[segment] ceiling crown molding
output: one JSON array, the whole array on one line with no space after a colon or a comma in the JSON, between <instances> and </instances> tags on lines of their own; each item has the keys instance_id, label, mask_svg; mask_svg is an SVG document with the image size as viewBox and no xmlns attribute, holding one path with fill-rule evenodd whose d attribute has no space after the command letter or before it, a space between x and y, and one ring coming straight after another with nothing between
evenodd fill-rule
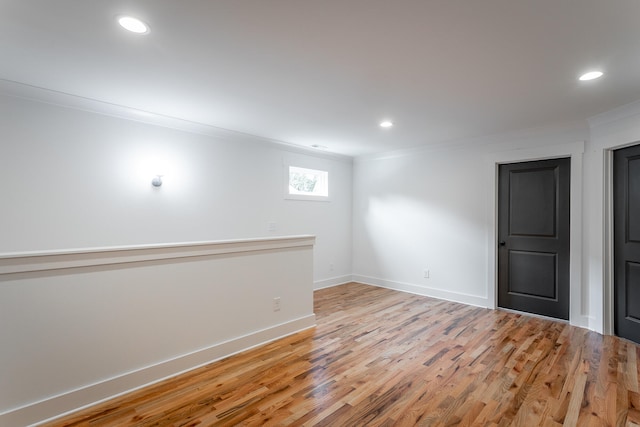
<instances>
[{"instance_id":1,"label":"ceiling crown molding","mask_svg":"<svg viewBox=\"0 0 640 427\"><path fill-rule=\"evenodd\" d=\"M590 128L594 128L603 125L633 116L640 115L640 100L613 109L589 118L588 121Z\"/></svg>"},{"instance_id":2,"label":"ceiling crown molding","mask_svg":"<svg viewBox=\"0 0 640 427\"><path fill-rule=\"evenodd\" d=\"M320 151L314 148L302 146L265 137L222 128L133 108L89 98L4 79L0 79L0 93L17 98L64 107L156 126L207 136L218 139L240 142L270 144L280 149L313 156L351 162L353 157L335 153Z\"/></svg>"}]
</instances>

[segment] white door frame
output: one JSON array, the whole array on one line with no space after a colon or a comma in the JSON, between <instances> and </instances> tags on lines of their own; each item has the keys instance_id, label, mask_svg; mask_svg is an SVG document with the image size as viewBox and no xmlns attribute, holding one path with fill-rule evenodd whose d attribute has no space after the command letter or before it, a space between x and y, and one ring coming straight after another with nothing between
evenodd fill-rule
<instances>
[{"instance_id":1,"label":"white door frame","mask_svg":"<svg viewBox=\"0 0 640 427\"><path fill-rule=\"evenodd\" d=\"M603 214L603 272L603 333L607 335L614 335L614 316L615 312L614 305L614 231L613 216L614 212L613 199L613 148L603 150L603 157L604 161L603 168L603 201L604 205Z\"/></svg>"},{"instance_id":2,"label":"white door frame","mask_svg":"<svg viewBox=\"0 0 640 427\"><path fill-rule=\"evenodd\" d=\"M487 195L490 223L487 239L488 269L488 277L487 302L490 308L497 308L498 278L497 270L498 208L498 165L505 163L510 163L567 157L571 157L570 216L570 301L569 320L570 324L583 327L588 327L587 306L582 286L582 168L585 145L584 141L572 143L491 153L486 156L488 191Z\"/></svg>"}]
</instances>

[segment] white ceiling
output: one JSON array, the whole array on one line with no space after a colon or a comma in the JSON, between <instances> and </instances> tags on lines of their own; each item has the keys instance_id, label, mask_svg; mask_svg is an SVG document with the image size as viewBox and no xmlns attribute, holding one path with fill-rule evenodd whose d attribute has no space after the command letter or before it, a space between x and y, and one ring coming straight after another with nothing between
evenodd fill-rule
<instances>
[{"instance_id":1,"label":"white ceiling","mask_svg":"<svg viewBox=\"0 0 640 427\"><path fill-rule=\"evenodd\" d=\"M640 0L211 0L0 0L0 78L303 146L322 144L332 152L354 156L423 145L435 144L541 126L581 120L640 99ZM116 23L116 15L135 14L152 26L149 35L141 36L123 31ZM595 68L602 69L606 76L593 82L577 82L579 74ZM377 127L382 118L397 123L391 130Z\"/></svg>"}]
</instances>

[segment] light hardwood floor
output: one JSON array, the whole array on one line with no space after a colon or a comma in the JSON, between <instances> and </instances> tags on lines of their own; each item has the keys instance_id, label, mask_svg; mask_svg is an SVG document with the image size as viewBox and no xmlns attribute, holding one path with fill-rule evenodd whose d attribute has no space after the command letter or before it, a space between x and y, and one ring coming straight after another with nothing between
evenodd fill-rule
<instances>
[{"instance_id":1,"label":"light hardwood floor","mask_svg":"<svg viewBox=\"0 0 640 427\"><path fill-rule=\"evenodd\" d=\"M560 323L506 312L484 309L352 283L315 292L317 327L220 361L59 420L50 426L95 426L295 425L316 426L508 426L632 426L640 423L640 399L637 362L640 348L626 341Z\"/></svg>"}]
</instances>

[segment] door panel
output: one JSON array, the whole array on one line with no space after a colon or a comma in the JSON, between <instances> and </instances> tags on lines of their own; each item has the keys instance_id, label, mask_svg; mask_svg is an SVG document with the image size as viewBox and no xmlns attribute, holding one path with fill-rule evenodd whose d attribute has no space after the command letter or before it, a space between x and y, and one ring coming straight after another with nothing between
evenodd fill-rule
<instances>
[{"instance_id":1,"label":"door panel","mask_svg":"<svg viewBox=\"0 0 640 427\"><path fill-rule=\"evenodd\" d=\"M570 177L570 158L500 165L499 170L498 221L498 306L563 319L569 319L569 307Z\"/></svg>"},{"instance_id":2,"label":"door panel","mask_svg":"<svg viewBox=\"0 0 640 427\"><path fill-rule=\"evenodd\" d=\"M627 221L628 228L627 237L628 241L637 243L640 242L640 169L640 158L632 157L628 159L628 168L627 181L628 185L627 198L627 204L628 208Z\"/></svg>"},{"instance_id":3,"label":"door panel","mask_svg":"<svg viewBox=\"0 0 640 427\"><path fill-rule=\"evenodd\" d=\"M640 144L632 147L614 151L614 328L617 335L640 343Z\"/></svg>"},{"instance_id":4,"label":"door panel","mask_svg":"<svg viewBox=\"0 0 640 427\"><path fill-rule=\"evenodd\" d=\"M553 299L557 299L557 284L556 280L557 262L556 264L557 255L552 253L543 253L519 251L509 251L509 293L542 298Z\"/></svg>"},{"instance_id":5,"label":"door panel","mask_svg":"<svg viewBox=\"0 0 640 427\"><path fill-rule=\"evenodd\" d=\"M637 302L640 301L640 286L627 286L626 291L626 316L629 320L640 321L640 304ZM627 283L632 284L636 284L640 283L640 263L626 262L625 274Z\"/></svg>"},{"instance_id":6,"label":"door panel","mask_svg":"<svg viewBox=\"0 0 640 427\"><path fill-rule=\"evenodd\" d=\"M517 170L511 171L509 186L510 207L509 220L510 236L539 236L554 237L556 233L556 219L555 168L526 170Z\"/></svg>"}]
</instances>

